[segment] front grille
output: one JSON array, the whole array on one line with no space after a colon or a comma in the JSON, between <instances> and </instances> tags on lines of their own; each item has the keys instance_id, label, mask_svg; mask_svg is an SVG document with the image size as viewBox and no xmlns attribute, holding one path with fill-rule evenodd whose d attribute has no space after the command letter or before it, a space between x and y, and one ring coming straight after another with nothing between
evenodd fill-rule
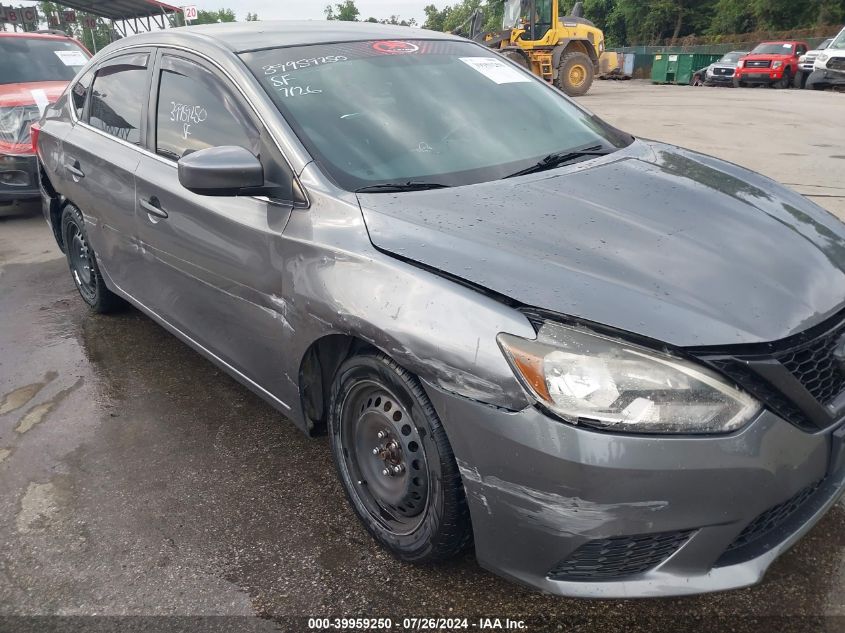
<instances>
[{"instance_id":1,"label":"front grille","mask_svg":"<svg viewBox=\"0 0 845 633\"><path fill-rule=\"evenodd\" d=\"M778 342L757 344L719 350L711 348L692 353L761 401L767 408L793 424L810 431L828 428L841 419L845 412L845 312L840 312L837 316L804 332Z\"/></svg>"},{"instance_id":2,"label":"front grille","mask_svg":"<svg viewBox=\"0 0 845 633\"><path fill-rule=\"evenodd\" d=\"M750 523L729 546L715 566L722 566L734 563L741 559L754 557L762 553L758 551L750 552L748 556L738 556L742 550L748 547L752 547L766 537L771 535L799 511L813 496L820 488L823 481L819 481L801 490L791 498L765 511Z\"/></svg>"},{"instance_id":3,"label":"front grille","mask_svg":"<svg viewBox=\"0 0 845 633\"><path fill-rule=\"evenodd\" d=\"M738 385L762 402L772 411L789 422L799 427L812 431L818 430L807 418L805 414L790 400L769 383L742 363L730 358L708 360L709 364L731 379Z\"/></svg>"},{"instance_id":4,"label":"front grille","mask_svg":"<svg viewBox=\"0 0 845 633\"><path fill-rule=\"evenodd\" d=\"M716 68L712 71L714 75L725 76L734 76L734 70L725 68Z\"/></svg>"},{"instance_id":5,"label":"front grille","mask_svg":"<svg viewBox=\"0 0 845 633\"><path fill-rule=\"evenodd\" d=\"M775 358L791 372L813 396L816 400L825 405L830 405L845 388L845 378L840 361L835 356L836 349L845 335L845 323L837 328L820 337L794 349L775 355Z\"/></svg>"},{"instance_id":6,"label":"front grille","mask_svg":"<svg viewBox=\"0 0 845 633\"><path fill-rule=\"evenodd\" d=\"M837 70L845 70L845 58L838 57L834 57L829 60L827 64L827 68Z\"/></svg>"},{"instance_id":7,"label":"front grille","mask_svg":"<svg viewBox=\"0 0 845 633\"><path fill-rule=\"evenodd\" d=\"M771 60L749 60L745 62L745 67L750 68L769 68L771 64Z\"/></svg>"},{"instance_id":8,"label":"front grille","mask_svg":"<svg viewBox=\"0 0 845 633\"><path fill-rule=\"evenodd\" d=\"M643 573L659 565L671 556L688 540L695 530L686 530L645 535L618 537L591 541L581 546L568 558L558 564L549 572L548 577L553 580L572 580L576 581L617 579Z\"/></svg>"}]
</instances>

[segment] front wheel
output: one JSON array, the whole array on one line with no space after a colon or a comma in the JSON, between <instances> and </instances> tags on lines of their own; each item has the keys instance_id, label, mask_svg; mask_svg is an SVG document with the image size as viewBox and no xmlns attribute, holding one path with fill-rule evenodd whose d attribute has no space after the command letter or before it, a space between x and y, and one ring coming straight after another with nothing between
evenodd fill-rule
<instances>
[{"instance_id":1,"label":"front wheel","mask_svg":"<svg viewBox=\"0 0 845 633\"><path fill-rule=\"evenodd\" d=\"M775 89L786 89L790 87L792 83L792 77L791 72L788 67L784 72L782 78L773 84Z\"/></svg>"},{"instance_id":2,"label":"front wheel","mask_svg":"<svg viewBox=\"0 0 845 633\"><path fill-rule=\"evenodd\" d=\"M581 52L571 52L564 55L560 61L555 85L567 95L572 97L585 95L590 88L594 77L594 70L593 63L589 56Z\"/></svg>"},{"instance_id":3,"label":"front wheel","mask_svg":"<svg viewBox=\"0 0 845 633\"><path fill-rule=\"evenodd\" d=\"M354 356L341 365L333 383L330 397L328 423L333 458L348 499L359 518L374 538L401 559L413 562L432 562L450 558L461 552L471 541L471 528L467 504L457 464L439 419L417 379L384 354L373 351Z\"/></svg>"}]
</instances>

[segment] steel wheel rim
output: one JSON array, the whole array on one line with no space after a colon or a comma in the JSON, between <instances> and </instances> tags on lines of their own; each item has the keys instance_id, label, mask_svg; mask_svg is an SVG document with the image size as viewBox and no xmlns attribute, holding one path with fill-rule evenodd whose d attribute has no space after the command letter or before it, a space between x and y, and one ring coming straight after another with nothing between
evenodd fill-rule
<instances>
[{"instance_id":1,"label":"steel wheel rim","mask_svg":"<svg viewBox=\"0 0 845 633\"><path fill-rule=\"evenodd\" d=\"M569 77L570 83L574 86L580 86L584 82L586 75L586 70L581 65L577 64L570 69L569 73Z\"/></svg>"},{"instance_id":2,"label":"steel wheel rim","mask_svg":"<svg viewBox=\"0 0 845 633\"><path fill-rule=\"evenodd\" d=\"M72 274L76 285L85 296L92 297L96 295L96 275L93 264L93 254L80 228L75 224L70 224L67 245Z\"/></svg>"},{"instance_id":3,"label":"steel wheel rim","mask_svg":"<svg viewBox=\"0 0 845 633\"><path fill-rule=\"evenodd\" d=\"M340 426L341 462L353 492L368 514L386 530L396 535L412 534L425 520L430 488L430 473L423 444L410 414L395 396L381 384L369 379L357 383L349 390L342 404Z\"/></svg>"}]
</instances>

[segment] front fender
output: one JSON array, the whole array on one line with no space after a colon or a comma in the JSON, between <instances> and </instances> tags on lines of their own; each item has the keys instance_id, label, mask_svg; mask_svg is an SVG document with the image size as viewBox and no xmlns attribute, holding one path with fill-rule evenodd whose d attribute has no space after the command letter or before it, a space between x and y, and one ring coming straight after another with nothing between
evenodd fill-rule
<instances>
[{"instance_id":1,"label":"front fender","mask_svg":"<svg viewBox=\"0 0 845 633\"><path fill-rule=\"evenodd\" d=\"M520 311L485 293L376 250L369 239L359 206L309 188L312 204L308 211L295 211L284 233L284 255L285 316L291 328L285 330L289 377L297 375L300 363L313 342L331 334L350 335L367 342L386 353L411 372L439 388L473 400L511 410L521 410L530 403L496 342L497 333L506 332L534 339L534 327ZM290 393L285 401L299 401L298 394Z\"/></svg>"}]
</instances>

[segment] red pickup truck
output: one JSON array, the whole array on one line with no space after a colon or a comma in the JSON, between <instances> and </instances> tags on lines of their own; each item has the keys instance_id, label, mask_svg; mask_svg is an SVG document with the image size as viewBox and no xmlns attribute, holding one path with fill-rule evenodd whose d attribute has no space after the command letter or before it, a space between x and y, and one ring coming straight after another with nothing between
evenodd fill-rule
<instances>
[{"instance_id":1,"label":"red pickup truck","mask_svg":"<svg viewBox=\"0 0 845 633\"><path fill-rule=\"evenodd\" d=\"M798 64L799 57L808 51L809 47L805 42L797 41L778 41L776 42L765 42L760 44L738 62L734 77L734 85L738 87L755 84L771 85L777 88L787 88L791 86L796 77L800 77L800 70Z\"/></svg>"},{"instance_id":2,"label":"red pickup truck","mask_svg":"<svg viewBox=\"0 0 845 633\"><path fill-rule=\"evenodd\" d=\"M0 32L0 208L21 200L39 197L39 189L37 159L31 142L30 129L32 124L40 118L45 107L58 99L77 72L90 59L90 54L80 42L65 35L54 32L46 33Z\"/></svg>"}]
</instances>

